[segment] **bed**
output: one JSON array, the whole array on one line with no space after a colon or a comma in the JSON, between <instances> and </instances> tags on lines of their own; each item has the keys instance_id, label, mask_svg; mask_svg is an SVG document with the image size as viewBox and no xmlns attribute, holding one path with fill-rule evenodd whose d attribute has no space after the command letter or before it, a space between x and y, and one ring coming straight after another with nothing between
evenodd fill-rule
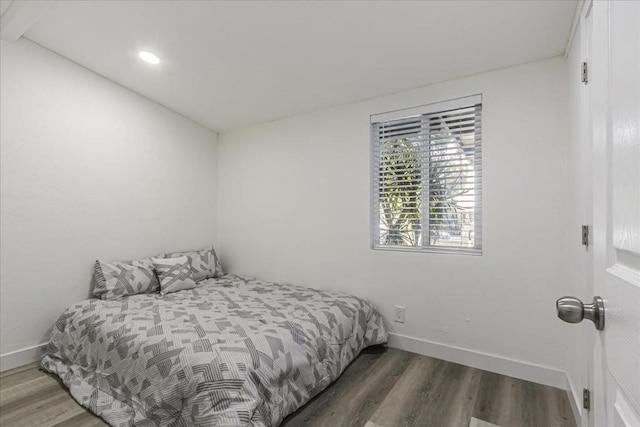
<instances>
[{"instance_id":1,"label":"bed","mask_svg":"<svg viewBox=\"0 0 640 427\"><path fill-rule=\"evenodd\" d=\"M42 364L43 369L59 376L78 402L114 426L241 426L275 426L335 380L364 347L386 343L387 335L380 315L368 301L346 294L273 283L242 276L228 275L204 280L195 288L161 296L157 293L137 294L114 300L89 299L68 308L55 324Z\"/></svg>"}]
</instances>

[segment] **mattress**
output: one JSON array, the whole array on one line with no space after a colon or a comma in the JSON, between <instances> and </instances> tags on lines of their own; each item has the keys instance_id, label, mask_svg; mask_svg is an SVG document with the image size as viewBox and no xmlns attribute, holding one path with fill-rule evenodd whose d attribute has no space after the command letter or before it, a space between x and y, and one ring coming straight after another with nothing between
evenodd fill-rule
<instances>
[{"instance_id":1,"label":"mattress","mask_svg":"<svg viewBox=\"0 0 640 427\"><path fill-rule=\"evenodd\" d=\"M42 366L45 370L58 375L79 403L114 426L275 426L335 380L364 347L387 342L387 335L380 315L369 302L350 295L269 282L247 277L228 275L221 278L201 281L196 288L161 296L157 294L138 294L115 300L85 300L67 309L55 323Z\"/></svg>"}]
</instances>

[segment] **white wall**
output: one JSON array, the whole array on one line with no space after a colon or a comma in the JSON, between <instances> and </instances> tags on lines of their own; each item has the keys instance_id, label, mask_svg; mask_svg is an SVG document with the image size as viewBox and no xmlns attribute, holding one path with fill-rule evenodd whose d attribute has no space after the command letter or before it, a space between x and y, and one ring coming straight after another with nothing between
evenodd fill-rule
<instances>
[{"instance_id":1,"label":"white wall","mask_svg":"<svg viewBox=\"0 0 640 427\"><path fill-rule=\"evenodd\" d=\"M371 299L384 314L396 345L552 385L565 387L566 332L555 315L555 300L566 292L568 177L566 60L555 58L441 83L393 95L222 134L219 143L220 252L224 265L232 272L315 287L347 291ZM483 230L484 252L482 257L370 250L369 234L369 115L474 94L483 92L484 217ZM406 306L406 324L390 323L394 304Z\"/></svg>"},{"instance_id":2,"label":"white wall","mask_svg":"<svg viewBox=\"0 0 640 427\"><path fill-rule=\"evenodd\" d=\"M138 258L165 251L198 248L217 241L217 134L165 108L85 69L23 38L16 43L1 42L1 105L1 330L2 369L27 361L36 352L27 349L46 341L49 328L66 307L88 297L93 261Z\"/></svg>"}]
</instances>

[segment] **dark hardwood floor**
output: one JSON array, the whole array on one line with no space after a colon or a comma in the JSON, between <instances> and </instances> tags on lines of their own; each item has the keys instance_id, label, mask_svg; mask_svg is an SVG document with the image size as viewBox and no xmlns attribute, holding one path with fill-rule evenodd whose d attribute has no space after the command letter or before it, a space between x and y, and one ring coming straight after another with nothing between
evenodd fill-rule
<instances>
[{"instance_id":1,"label":"dark hardwood floor","mask_svg":"<svg viewBox=\"0 0 640 427\"><path fill-rule=\"evenodd\" d=\"M345 371L337 381L284 421L282 426L371 427L432 426L488 427L494 425L502 427L532 426L547 427L576 426L566 393L561 390L391 348L374 347L365 350ZM36 363L0 374L0 426L102 426L107 425L75 402L57 378L39 370Z\"/></svg>"}]
</instances>

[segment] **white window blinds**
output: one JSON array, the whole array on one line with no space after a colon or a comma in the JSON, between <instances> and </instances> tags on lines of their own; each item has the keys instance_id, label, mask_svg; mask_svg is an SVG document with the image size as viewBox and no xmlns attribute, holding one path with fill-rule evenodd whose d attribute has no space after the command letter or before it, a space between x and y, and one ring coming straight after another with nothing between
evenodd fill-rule
<instances>
[{"instance_id":1,"label":"white window blinds","mask_svg":"<svg viewBox=\"0 0 640 427\"><path fill-rule=\"evenodd\" d=\"M482 128L481 121L482 99L478 95L415 108L371 116L372 144L372 244L375 249L399 249L480 254L482 248L481 207L482 195L481 152Z\"/></svg>"}]
</instances>

